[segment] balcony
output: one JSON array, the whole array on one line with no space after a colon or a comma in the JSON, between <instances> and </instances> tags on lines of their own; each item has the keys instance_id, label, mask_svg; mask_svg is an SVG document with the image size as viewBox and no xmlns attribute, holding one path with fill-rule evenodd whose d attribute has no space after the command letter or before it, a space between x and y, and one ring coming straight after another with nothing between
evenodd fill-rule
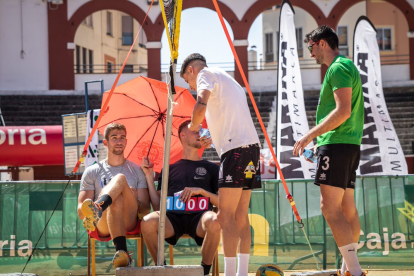
<instances>
[{"instance_id":1,"label":"balcony","mask_svg":"<svg viewBox=\"0 0 414 276\"><path fill-rule=\"evenodd\" d=\"M383 55L381 58L381 66L383 86L400 86L410 82L409 69L409 55ZM104 80L105 89L110 89L122 65L123 64L111 64L111 72L108 72L108 66L104 64L80 64L74 66L75 78L75 90L84 90L84 81L100 79ZM249 85L253 91L258 92L275 91L277 84L277 71L278 65L277 61L273 62L263 62L249 62L248 69ZM299 62L301 70L302 84L304 90L316 90L320 88L321 84L321 73L320 65L316 64L313 59L300 59ZM148 64L127 64L119 81L119 85L138 76L147 76L147 72ZM209 63L209 67L219 67L227 71L230 75L234 75L234 62L223 62L219 63ZM161 64L162 80L165 81L169 70L169 64ZM183 87L189 87L177 74L176 77L176 85ZM178 73L182 64L177 64L177 73Z\"/></svg>"}]
</instances>

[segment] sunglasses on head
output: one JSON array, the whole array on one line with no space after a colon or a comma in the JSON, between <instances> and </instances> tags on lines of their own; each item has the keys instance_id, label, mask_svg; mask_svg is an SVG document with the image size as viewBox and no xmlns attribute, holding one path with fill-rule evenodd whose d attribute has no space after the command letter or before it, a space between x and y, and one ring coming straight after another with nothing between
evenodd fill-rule
<instances>
[{"instance_id":1,"label":"sunglasses on head","mask_svg":"<svg viewBox=\"0 0 414 276\"><path fill-rule=\"evenodd\" d=\"M309 48L308 49L310 53L312 53L313 47L313 45L318 44L319 44L320 40L315 42L311 45L307 47Z\"/></svg>"}]
</instances>

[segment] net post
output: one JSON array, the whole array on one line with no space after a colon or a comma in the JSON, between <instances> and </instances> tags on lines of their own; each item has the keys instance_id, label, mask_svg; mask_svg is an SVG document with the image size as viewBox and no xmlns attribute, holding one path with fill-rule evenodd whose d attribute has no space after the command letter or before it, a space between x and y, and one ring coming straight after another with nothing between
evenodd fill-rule
<instances>
[{"instance_id":1,"label":"net post","mask_svg":"<svg viewBox=\"0 0 414 276\"><path fill-rule=\"evenodd\" d=\"M166 119L166 126L164 148L164 154L162 176L162 184L160 204L159 229L158 227L158 241L157 264L159 266L164 266L164 250L165 230L166 208L166 202L168 190L169 163L170 157L171 134L172 124L172 103L174 86L173 85L174 76L175 74L176 64L172 62L170 68L170 72L171 80L170 84L168 88L168 100Z\"/></svg>"}]
</instances>

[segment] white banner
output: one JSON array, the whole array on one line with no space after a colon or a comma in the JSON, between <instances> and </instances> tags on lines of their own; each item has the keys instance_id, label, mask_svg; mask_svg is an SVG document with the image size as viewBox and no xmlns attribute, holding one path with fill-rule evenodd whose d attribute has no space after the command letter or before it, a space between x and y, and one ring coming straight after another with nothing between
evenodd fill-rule
<instances>
[{"instance_id":1,"label":"white banner","mask_svg":"<svg viewBox=\"0 0 414 276\"><path fill-rule=\"evenodd\" d=\"M98 145L99 141L98 130L96 130L92 139L88 147L87 154L87 155L84 162L85 168L98 162ZM87 113L87 129L86 133L85 142L86 143L97 119L98 118L100 113L100 109L96 109L94 110L89 110Z\"/></svg>"},{"instance_id":2,"label":"white banner","mask_svg":"<svg viewBox=\"0 0 414 276\"><path fill-rule=\"evenodd\" d=\"M294 18L294 11L289 1L284 1L281 8L279 30L278 81L277 134L277 157L285 179L310 179L314 177L316 165L308 162L301 156L293 156L292 151L296 140L297 140L309 131L309 127L304 102L302 85L297 46ZM312 142L308 147L314 146Z\"/></svg>"},{"instance_id":3,"label":"white banner","mask_svg":"<svg viewBox=\"0 0 414 276\"><path fill-rule=\"evenodd\" d=\"M381 74L381 67L379 51L376 35L377 31L367 17L363 16L358 19L355 29L354 36L354 62L360 72L363 89L365 113L364 118L364 129L361 147L361 154L360 165L357 174L366 175L403 175L408 174L407 164L399 140L392 123L389 115L383 93Z\"/></svg>"}]
</instances>

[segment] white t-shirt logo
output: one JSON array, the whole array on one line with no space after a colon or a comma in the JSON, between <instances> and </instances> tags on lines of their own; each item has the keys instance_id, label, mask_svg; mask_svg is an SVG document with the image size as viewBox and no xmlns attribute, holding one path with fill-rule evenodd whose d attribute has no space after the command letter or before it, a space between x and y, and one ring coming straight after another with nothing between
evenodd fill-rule
<instances>
[{"instance_id":1,"label":"white t-shirt logo","mask_svg":"<svg viewBox=\"0 0 414 276\"><path fill-rule=\"evenodd\" d=\"M206 175L207 171L206 169L202 167L198 167L196 170L196 172L197 174L202 176L205 175Z\"/></svg>"}]
</instances>

